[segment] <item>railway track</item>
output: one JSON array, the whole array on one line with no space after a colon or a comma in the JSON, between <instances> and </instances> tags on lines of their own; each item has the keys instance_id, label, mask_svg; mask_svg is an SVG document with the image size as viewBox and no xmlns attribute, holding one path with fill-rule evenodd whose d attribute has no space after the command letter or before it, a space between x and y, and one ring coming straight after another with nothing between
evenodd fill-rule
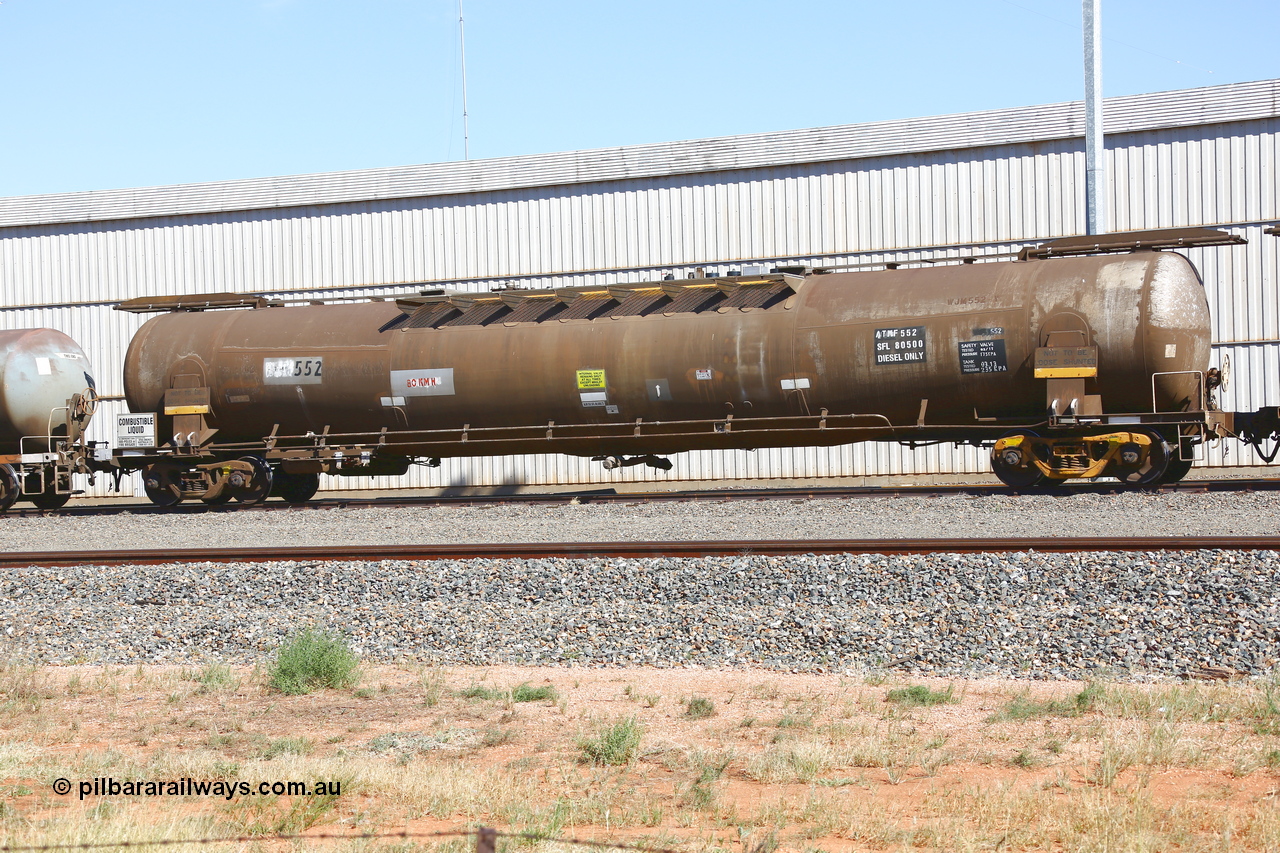
<instances>
[{"instance_id":1,"label":"railway track","mask_svg":"<svg viewBox=\"0 0 1280 853\"><path fill-rule=\"evenodd\" d=\"M899 554L1128 551L1135 552L1210 550L1250 551L1265 550L1280 551L1280 536L1190 536L1182 537L1093 537L830 540L750 540L722 541L608 542L326 546L73 551L69 552L0 552L0 567L143 564L221 562L340 561L583 558L628 558L822 554Z\"/></svg>"},{"instance_id":2,"label":"railway track","mask_svg":"<svg viewBox=\"0 0 1280 853\"><path fill-rule=\"evenodd\" d=\"M1134 492L1118 483L1080 483L1060 487L1017 490L1001 485L936 485L755 488L633 492L619 492L612 488L541 493L422 495L406 496L320 497L299 505L273 500L247 507L236 504L206 505L199 502L185 502L173 507L157 507L140 498L137 502L104 504L76 503L55 511L16 506L5 514L14 517L34 517L50 515L91 516L207 513L328 510L355 507L458 506L503 504L628 503L695 501L750 501L877 497L968 495L976 497L999 495L1040 495L1117 494ZM1280 491L1280 478L1252 479L1190 480L1144 491L1148 493L1166 494L1183 493Z\"/></svg>"}]
</instances>

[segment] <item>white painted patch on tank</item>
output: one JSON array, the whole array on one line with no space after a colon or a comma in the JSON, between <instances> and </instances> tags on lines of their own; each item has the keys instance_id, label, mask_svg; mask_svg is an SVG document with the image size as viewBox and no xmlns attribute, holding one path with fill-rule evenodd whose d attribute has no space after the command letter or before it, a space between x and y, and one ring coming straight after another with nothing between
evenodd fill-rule
<instances>
[{"instance_id":1,"label":"white painted patch on tank","mask_svg":"<svg viewBox=\"0 0 1280 853\"><path fill-rule=\"evenodd\" d=\"M816 333L810 333L809 354L814 363L816 372L820 376L825 376L826 370L825 356L820 344L820 339Z\"/></svg>"},{"instance_id":2,"label":"white painted patch on tank","mask_svg":"<svg viewBox=\"0 0 1280 853\"><path fill-rule=\"evenodd\" d=\"M1202 288L1194 279L1187 264L1181 257L1166 254L1155 257L1155 267L1152 277L1148 310L1148 323L1155 328L1175 330L1198 326L1205 311L1205 296Z\"/></svg>"},{"instance_id":3,"label":"white painted patch on tank","mask_svg":"<svg viewBox=\"0 0 1280 853\"><path fill-rule=\"evenodd\" d=\"M1078 306L1095 332L1099 345L1124 347L1133 337L1134 331L1141 321L1141 305L1142 289L1147 270L1147 261L1128 258L1110 258L1096 269L1096 285L1082 281L1077 292Z\"/></svg>"},{"instance_id":4,"label":"white painted patch on tank","mask_svg":"<svg viewBox=\"0 0 1280 853\"><path fill-rule=\"evenodd\" d=\"M1145 275L1146 261L1122 261L1103 265L1099 270L1097 277L1098 288L1105 293L1117 290L1137 291L1141 289Z\"/></svg>"}]
</instances>

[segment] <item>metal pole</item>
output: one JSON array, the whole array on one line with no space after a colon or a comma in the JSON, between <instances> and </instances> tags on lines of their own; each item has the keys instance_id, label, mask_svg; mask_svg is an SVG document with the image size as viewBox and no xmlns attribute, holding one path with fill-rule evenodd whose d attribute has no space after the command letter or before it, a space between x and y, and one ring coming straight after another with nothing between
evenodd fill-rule
<instances>
[{"instance_id":1,"label":"metal pole","mask_svg":"<svg viewBox=\"0 0 1280 853\"><path fill-rule=\"evenodd\" d=\"M461 65L462 88L462 99L464 130L464 159L469 161L469 133L467 103L466 68L465 59L465 39L462 0L458 0L459 14L459 26Z\"/></svg>"},{"instance_id":2,"label":"metal pole","mask_svg":"<svg viewBox=\"0 0 1280 853\"><path fill-rule=\"evenodd\" d=\"M1083 0L1084 37L1086 148L1086 234L1098 234L1106 232L1106 185L1107 181L1103 127L1103 112L1101 66L1101 37L1100 32L1101 0Z\"/></svg>"}]
</instances>

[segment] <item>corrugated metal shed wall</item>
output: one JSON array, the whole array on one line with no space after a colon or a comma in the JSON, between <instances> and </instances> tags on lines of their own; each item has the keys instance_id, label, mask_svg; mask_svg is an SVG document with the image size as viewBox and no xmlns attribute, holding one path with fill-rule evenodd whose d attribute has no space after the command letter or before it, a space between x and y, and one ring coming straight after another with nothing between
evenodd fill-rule
<instances>
[{"instance_id":1,"label":"corrugated metal shed wall","mask_svg":"<svg viewBox=\"0 0 1280 853\"><path fill-rule=\"evenodd\" d=\"M0 228L0 287L10 308L0 310L3 327L52 326L73 336L91 353L104 394L121 394L119 371L129 339L143 318L111 311L109 304L132 296L232 290L308 297L381 295L413 289L411 283L444 280L477 291L515 275L529 285L643 280L710 262L722 270L742 259L826 263L1010 250L1024 242L1083 231L1083 142L1052 140L715 172L276 209ZM1191 251L1204 276L1214 314L1215 336L1236 367L1224 407L1245 410L1280 401L1280 315L1277 310L1277 239L1261 235L1262 223L1277 220L1276 162L1280 152L1280 117L1221 124L1177 127L1108 136L1112 230L1208 224L1229 226L1251 240L1247 247ZM987 470L986 454L974 448L907 449L872 444L841 448L682 454L669 474L636 467L608 473L589 461L563 457L457 460L410 475L412 485L477 485L614 482L625 480L835 476ZM1253 459L1236 447L1227 458L1212 450L1209 461L1237 465ZM96 437L104 437L117 403L107 403L96 424ZM364 480L339 480L335 485L354 488Z\"/></svg>"},{"instance_id":2,"label":"corrugated metal shed wall","mask_svg":"<svg viewBox=\"0 0 1280 853\"><path fill-rule=\"evenodd\" d=\"M616 148L472 161L159 187L0 198L0 227L192 214L430 196L685 175L925 152L966 149L1084 137L1084 111L1081 101L1029 107ZM1280 79L1185 90L1106 98L1106 129L1111 135L1275 117L1280 96Z\"/></svg>"}]
</instances>

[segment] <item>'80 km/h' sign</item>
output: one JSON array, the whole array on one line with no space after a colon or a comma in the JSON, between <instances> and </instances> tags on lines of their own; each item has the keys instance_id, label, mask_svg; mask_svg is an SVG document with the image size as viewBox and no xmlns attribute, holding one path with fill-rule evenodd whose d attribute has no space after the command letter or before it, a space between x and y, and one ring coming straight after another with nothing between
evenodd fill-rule
<instances>
[{"instance_id":1,"label":"'80 km/h' sign","mask_svg":"<svg viewBox=\"0 0 1280 853\"><path fill-rule=\"evenodd\" d=\"M453 368L429 369L395 370L390 371L391 391L393 395L408 397L423 396L451 396L455 395Z\"/></svg>"}]
</instances>

